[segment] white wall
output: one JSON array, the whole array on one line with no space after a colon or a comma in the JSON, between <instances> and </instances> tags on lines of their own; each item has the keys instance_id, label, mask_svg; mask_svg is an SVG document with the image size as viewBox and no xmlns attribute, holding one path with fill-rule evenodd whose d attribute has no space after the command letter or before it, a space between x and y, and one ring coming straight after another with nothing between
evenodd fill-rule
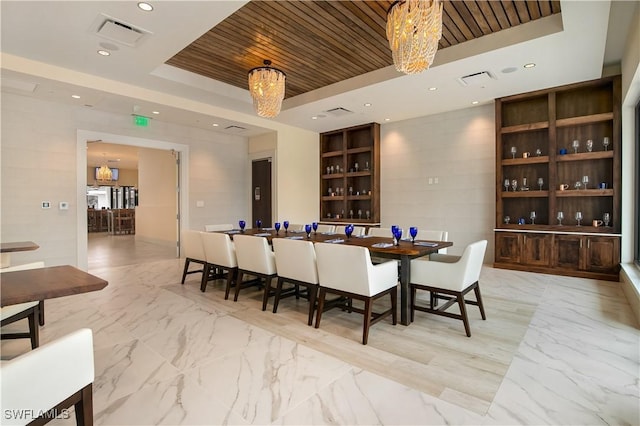
<instances>
[{"instance_id":1,"label":"white wall","mask_svg":"<svg viewBox=\"0 0 640 426\"><path fill-rule=\"evenodd\" d=\"M449 239L455 243L447 253L460 254L466 245L476 240L485 239L489 241L485 262L493 262L493 232L495 217L495 132L494 108L492 104L436 115L381 125L381 226L386 228L395 223L403 228L414 226L424 230L445 230L449 232ZM430 177L433 183L429 185Z\"/></svg>"},{"instance_id":2,"label":"white wall","mask_svg":"<svg viewBox=\"0 0 640 426\"><path fill-rule=\"evenodd\" d=\"M80 266L78 259L86 256L78 240L86 226L86 163L78 172L79 157L77 129L127 136L123 139L142 138L189 146L188 171L189 206L182 206L187 214L182 225L194 229L202 229L206 223L226 222L246 214L248 208L245 177L248 167L246 138L156 121L146 128L134 128L130 116L105 113L86 108L38 100L18 95L3 93L0 113L2 117L1 159L0 228L2 241L32 240L41 246L39 250L12 255L14 264L43 259L49 265L67 264ZM59 201L70 202L69 210L58 210ZM52 203L52 209L43 210L40 203L46 200ZM205 200L205 207L195 208L196 200ZM85 212L79 217L78 208L84 206Z\"/></svg>"}]
</instances>

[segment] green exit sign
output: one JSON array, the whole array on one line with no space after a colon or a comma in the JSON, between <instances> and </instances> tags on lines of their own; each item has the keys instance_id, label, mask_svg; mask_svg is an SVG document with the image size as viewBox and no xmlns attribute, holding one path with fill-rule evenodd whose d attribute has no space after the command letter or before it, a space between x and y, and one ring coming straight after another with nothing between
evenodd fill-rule
<instances>
[{"instance_id":1,"label":"green exit sign","mask_svg":"<svg viewBox=\"0 0 640 426\"><path fill-rule=\"evenodd\" d=\"M134 124L137 126L143 127L147 127L149 123L149 118L143 116L135 115L134 116Z\"/></svg>"}]
</instances>

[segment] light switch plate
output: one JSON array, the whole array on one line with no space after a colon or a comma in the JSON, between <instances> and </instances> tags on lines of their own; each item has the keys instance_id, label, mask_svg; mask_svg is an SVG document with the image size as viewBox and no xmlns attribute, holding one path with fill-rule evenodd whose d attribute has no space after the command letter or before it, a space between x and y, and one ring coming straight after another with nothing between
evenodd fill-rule
<instances>
[{"instance_id":1,"label":"light switch plate","mask_svg":"<svg viewBox=\"0 0 640 426\"><path fill-rule=\"evenodd\" d=\"M42 209L49 209L50 207L51 206L49 201L43 201L42 204Z\"/></svg>"}]
</instances>

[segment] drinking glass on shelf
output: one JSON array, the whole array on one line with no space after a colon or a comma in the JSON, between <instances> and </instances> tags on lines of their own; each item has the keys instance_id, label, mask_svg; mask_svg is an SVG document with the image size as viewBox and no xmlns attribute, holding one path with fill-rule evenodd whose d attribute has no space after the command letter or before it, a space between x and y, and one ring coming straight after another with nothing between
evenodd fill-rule
<instances>
[{"instance_id":1,"label":"drinking glass on shelf","mask_svg":"<svg viewBox=\"0 0 640 426\"><path fill-rule=\"evenodd\" d=\"M505 218L503 219L505 224L509 224L511 219L510 216L507 215L503 217Z\"/></svg>"},{"instance_id":2,"label":"drinking glass on shelf","mask_svg":"<svg viewBox=\"0 0 640 426\"><path fill-rule=\"evenodd\" d=\"M592 152L593 148L593 140L589 139L586 143L586 148L588 152Z\"/></svg>"},{"instance_id":3,"label":"drinking glass on shelf","mask_svg":"<svg viewBox=\"0 0 640 426\"><path fill-rule=\"evenodd\" d=\"M512 146L510 150L511 154L512 154L512 158L515 159L515 156L517 152L517 148L514 146Z\"/></svg>"},{"instance_id":4,"label":"drinking glass on shelf","mask_svg":"<svg viewBox=\"0 0 640 426\"><path fill-rule=\"evenodd\" d=\"M544 184L544 179L540 177L540 178L537 179L537 183L539 187L539 188L542 192L542 188Z\"/></svg>"},{"instance_id":5,"label":"drinking glass on shelf","mask_svg":"<svg viewBox=\"0 0 640 426\"><path fill-rule=\"evenodd\" d=\"M504 183L505 188L505 192L508 192L510 184L510 180L507 178L505 178Z\"/></svg>"},{"instance_id":6,"label":"drinking glass on shelf","mask_svg":"<svg viewBox=\"0 0 640 426\"><path fill-rule=\"evenodd\" d=\"M409 230L410 234L412 238L412 243L414 243L418 232L418 228L416 227L410 227Z\"/></svg>"},{"instance_id":7,"label":"drinking glass on shelf","mask_svg":"<svg viewBox=\"0 0 640 426\"><path fill-rule=\"evenodd\" d=\"M607 151L610 144L610 138L608 137L604 137L603 140L603 146L605 151Z\"/></svg>"},{"instance_id":8,"label":"drinking glass on shelf","mask_svg":"<svg viewBox=\"0 0 640 426\"><path fill-rule=\"evenodd\" d=\"M369 220L370 218L370 212L368 209L365 213L366 215L366 219Z\"/></svg>"},{"instance_id":9,"label":"drinking glass on shelf","mask_svg":"<svg viewBox=\"0 0 640 426\"><path fill-rule=\"evenodd\" d=\"M535 152L536 156L541 156L542 154L542 150L539 148L537 148Z\"/></svg>"},{"instance_id":10,"label":"drinking glass on shelf","mask_svg":"<svg viewBox=\"0 0 640 426\"><path fill-rule=\"evenodd\" d=\"M518 183L516 179L514 179L511 181L511 185L514 192L517 190Z\"/></svg>"},{"instance_id":11,"label":"drinking glass on shelf","mask_svg":"<svg viewBox=\"0 0 640 426\"><path fill-rule=\"evenodd\" d=\"M586 175L585 174L582 178L582 182L584 186L585 191L586 190L588 186L589 181L589 177Z\"/></svg>"},{"instance_id":12,"label":"drinking glass on shelf","mask_svg":"<svg viewBox=\"0 0 640 426\"><path fill-rule=\"evenodd\" d=\"M531 224L535 224L536 213L535 211L531 211L530 214Z\"/></svg>"},{"instance_id":13,"label":"drinking glass on shelf","mask_svg":"<svg viewBox=\"0 0 640 426\"><path fill-rule=\"evenodd\" d=\"M353 219L353 210L351 210L350 209L349 214L350 219Z\"/></svg>"},{"instance_id":14,"label":"drinking glass on shelf","mask_svg":"<svg viewBox=\"0 0 640 426\"><path fill-rule=\"evenodd\" d=\"M580 190L582 186L582 183L580 181L576 181L575 185L574 183L574 187L576 190Z\"/></svg>"},{"instance_id":15,"label":"drinking glass on shelf","mask_svg":"<svg viewBox=\"0 0 640 426\"><path fill-rule=\"evenodd\" d=\"M564 218L564 216L563 211L558 211L557 214L558 225L562 225L562 221Z\"/></svg>"},{"instance_id":16,"label":"drinking glass on shelf","mask_svg":"<svg viewBox=\"0 0 640 426\"><path fill-rule=\"evenodd\" d=\"M604 225L608 227L610 222L610 213L604 213L603 215L603 219Z\"/></svg>"},{"instance_id":17,"label":"drinking glass on shelf","mask_svg":"<svg viewBox=\"0 0 640 426\"><path fill-rule=\"evenodd\" d=\"M575 140L572 142L572 146L574 150L574 153L578 154L578 149L580 144L579 140Z\"/></svg>"},{"instance_id":18,"label":"drinking glass on shelf","mask_svg":"<svg viewBox=\"0 0 640 426\"><path fill-rule=\"evenodd\" d=\"M582 212L578 211L575 215L575 218L577 222L577 226L581 226L581 220L583 219Z\"/></svg>"},{"instance_id":19,"label":"drinking glass on shelf","mask_svg":"<svg viewBox=\"0 0 640 426\"><path fill-rule=\"evenodd\" d=\"M360 208L357 213L358 215L358 219L361 219L362 217L362 211Z\"/></svg>"}]
</instances>

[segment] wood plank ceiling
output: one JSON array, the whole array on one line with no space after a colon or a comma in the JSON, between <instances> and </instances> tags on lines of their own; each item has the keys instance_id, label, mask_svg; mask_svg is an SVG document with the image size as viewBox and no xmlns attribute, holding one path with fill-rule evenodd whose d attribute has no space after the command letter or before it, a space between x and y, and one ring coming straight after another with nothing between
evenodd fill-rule
<instances>
[{"instance_id":1,"label":"wood plank ceiling","mask_svg":"<svg viewBox=\"0 0 640 426\"><path fill-rule=\"evenodd\" d=\"M261 65L265 59L271 60L273 66L287 73L285 98L291 97L394 64L386 37L386 13L393 1L257 1L249 2L169 60L167 64L245 89L247 88L247 71ZM444 1L442 38L438 50L560 12L560 1L540 0L500 0Z\"/></svg>"}]
</instances>

